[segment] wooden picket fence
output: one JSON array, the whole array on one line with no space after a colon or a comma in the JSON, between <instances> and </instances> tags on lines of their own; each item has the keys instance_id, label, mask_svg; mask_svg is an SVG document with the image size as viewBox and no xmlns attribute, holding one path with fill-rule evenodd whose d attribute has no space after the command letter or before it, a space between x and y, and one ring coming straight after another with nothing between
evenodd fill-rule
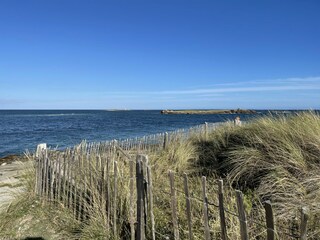
<instances>
[{"instance_id":1,"label":"wooden picket fence","mask_svg":"<svg viewBox=\"0 0 320 240\"><path fill-rule=\"evenodd\" d=\"M149 135L141 137L137 137L132 139L126 139L119 141L114 140L105 142L100 142L88 144L88 149L96 149L99 151L103 148L108 147L116 142L117 146L126 151L135 151L146 152L150 153L157 152L166 148L171 142L179 140L183 140L188 138L193 135L201 136L205 138L209 135L208 134L216 128L225 123L211 123L205 122L204 124L198 125L190 128L184 129L179 129L174 131Z\"/></svg>"},{"instance_id":2,"label":"wooden picket fence","mask_svg":"<svg viewBox=\"0 0 320 240\"><path fill-rule=\"evenodd\" d=\"M186 239L194 239L193 218L191 210L192 206L192 201L196 201L202 205L203 240L216 239L212 234L210 227L209 208L216 208L219 214L220 224L219 238L223 240L229 239L227 229L226 214L230 214L239 220L240 230L239 234L241 240L249 239L248 221L244 205L242 192L238 190L235 191L237 211L228 210L225 206L224 188L222 179L217 181L218 189L217 196L218 202L209 201L207 190L207 180L205 176L201 176L201 197L190 194L195 190L189 188L187 173L178 176L182 178L183 190L176 186L176 179L178 174L168 169L168 189L155 189L153 182L155 180L151 174L155 170L144 153L152 154L167 147L170 141L180 140L195 132L201 133L205 136L208 132L209 123L191 130L155 135L138 139L89 144L83 143L71 149L60 151L42 150L36 160L36 193L45 201L62 204L74 214L74 218L84 222L91 217L94 209L98 208L105 217L105 225L110 235L115 238L120 235L119 222L128 222L129 239L176 239L183 239L179 225L179 214L184 214L187 220ZM301 208L301 218L298 232L292 233L276 227L272 206L267 200L264 204L265 210L265 222L254 222L266 230L268 240L276 239L279 233L291 239L307 239L308 208ZM172 229L171 234L165 234L157 229L154 214L154 194L156 190L161 194L170 196L171 225ZM129 209L127 219L118 219L123 217L119 212L124 201L124 197L128 199ZM177 194L182 194L185 202L185 211L178 211ZM129 196L124 196L124 187L127 187Z\"/></svg>"}]
</instances>

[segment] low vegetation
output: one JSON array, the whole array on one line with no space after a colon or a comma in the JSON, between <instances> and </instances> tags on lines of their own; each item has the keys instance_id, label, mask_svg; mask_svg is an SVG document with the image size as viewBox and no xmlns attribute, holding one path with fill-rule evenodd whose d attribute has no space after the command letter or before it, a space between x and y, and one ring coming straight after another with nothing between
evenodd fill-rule
<instances>
[{"instance_id":1,"label":"low vegetation","mask_svg":"<svg viewBox=\"0 0 320 240\"><path fill-rule=\"evenodd\" d=\"M278 239L291 239L288 235L298 235L299 210L302 206L310 209L310 218L308 224L308 239L320 239L320 158L320 116L313 112L304 112L296 114L271 116L258 118L240 127L229 122L206 134L200 133L191 134L188 138L177 137L171 141L167 148L160 151L147 152L153 176L154 193L154 211L157 235L157 239L161 239L165 236L173 237L173 232L171 216L168 173L169 169L175 171L176 187L177 191L180 238L185 240L188 235L188 227L185 212L186 205L183 193L183 173L187 173L191 192L192 214L194 239L204 239L201 194L201 176L206 175L209 204L209 222L210 232L213 239L219 239L221 232L219 222L219 211L213 204L218 202L217 195L217 179L223 179L225 184L225 194L226 210L237 213L234 190L239 189L243 192L248 221L250 239L266 239L266 231L264 227L254 223L258 222L263 225L265 221L263 206L264 200L270 200L273 204L276 221ZM0 238L15 238L22 239L28 236L41 237L48 239L130 239L129 210L129 167L124 155L120 153L118 157L118 200L115 204L117 221L117 236L113 234L112 216L108 215L96 189L88 189L94 200L92 204L85 206L90 217L80 220L74 219L74 214L61 203L53 204L42 199L34 193L35 180L31 171L27 176L25 182L28 187L26 193L19 196L6 212L0 215ZM226 214L228 235L229 239L239 239L239 226L238 219L230 214ZM132 156L136 153L135 149L125 149L126 153ZM92 174L100 172L92 165L90 169ZM147 229L147 235L150 240L150 229ZM91 158L95 159L95 153L91 152ZM113 182L110 178L111 191Z\"/></svg>"}]
</instances>

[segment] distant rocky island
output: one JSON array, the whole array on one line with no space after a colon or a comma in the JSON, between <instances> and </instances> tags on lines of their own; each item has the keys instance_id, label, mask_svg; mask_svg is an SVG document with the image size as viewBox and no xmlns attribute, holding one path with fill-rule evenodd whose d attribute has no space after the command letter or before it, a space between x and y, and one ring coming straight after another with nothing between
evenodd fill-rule
<instances>
[{"instance_id":1,"label":"distant rocky island","mask_svg":"<svg viewBox=\"0 0 320 240\"><path fill-rule=\"evenodd\" d=\"M254 110L242 109L237 109L233 110L234 109L230 110L163 110L162 109L161 114L253 114L258 113Z\"/></svg>"}]
</instances>

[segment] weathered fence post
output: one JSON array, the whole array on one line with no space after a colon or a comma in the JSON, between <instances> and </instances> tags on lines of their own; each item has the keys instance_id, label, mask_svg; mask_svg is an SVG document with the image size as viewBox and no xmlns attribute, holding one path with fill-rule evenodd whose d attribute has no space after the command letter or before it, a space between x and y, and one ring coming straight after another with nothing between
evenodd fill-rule
<instances>
[{"instance_id":1,"label":"weathered fence post","mask_svg":"<svg viewBox=\"0 0 320 240\"><path fill-rule=\"evenodd\" d=\"M134 194L134 164L133 159L130 159L130 163L129 161L130 167L130 222L131 236L131 240L135 240L135 229L134 208L134 198L133 200Z\"/></svg>"},{"instance_id":2,"label":"weathered fence post","mask_svg":"<svg viewBox=\"0 0 320 240\"><path fill-rule=\"evenodd\" d=\"M147 227L147 223L148 205L148 200L147 196L149 192L148 187L148 180L147 171L148 161L148 156L146 155L141 155L142 164L143 182L143 186L144 190L143 192L144 210L144 216L145 232L146 232Z\"/></svg>"},{"instance_id":3,"label":"weathered fence post","mask_svg":"<svg viewBox=\"0 0 320 240\"><path fill-rule=\"evenodd\" d=\"M75 155L74 164L73 176L74 182L74 189L73 193L74 195L73 200L74 216L76 220L77 218L77 206L79 210L80 200L79 196L77 199L78 191L78 182L80 166L78 164L78 160L79 156L77 152Z\"/></svg>"},{"instance_id":4,"label":"weathered fence post","mask_svg":"<svg viewBox=\"0 0 320 240\"><path fill-rule=\"evenodd\" d=\"M148 188L149 202L150 216L151 224L152 240L155 240L155 222L153 210L153 192L152 175L150 166L147 166L147 170L148 182L149 183Z\"/></svg>"},{"instance_id":5,"label":"weathered fence post","mask_svg":"<svg viewBox=\"0 0 320 240\"><path fill-rule=\"evenodd\" d=\"M275 234L274 219L272 206L270 201L268 200L269 201L265 201L264 204L266 220L267 228L267 240L274 240L275 238Z\"/></svg>"},{"instance_id":6,"label":"weathered fence post","mask_svg":"<svg viewBox=\"0 0 320 240\"><path fill-rule=\"evenodd\" d=\"M101 201L100 201L102 194L101 184L100 182L102 181L99 181L101 168L101 157L99 151L98 153L99 149L98 148L96 155L97 153L96 157L95 174L95 184L98 192L100 196L100 197L97 198L97 202L99 199L99 204L101 207Z\"/></svg>"},{"instance_id":7,"label":"weathered fence post","mask_svg":"<svg viewBox=\"0 0 320 240\"><path fill-rule=\"evenodd\" d=\"M100 159L100 164L101 178L99 186L100 188L100 199L101 209L105 209L105 200L104 202L105 198L105 167L103 159L104 161L104 155L103 153L99 159ZM102 149L101 151L103 151Z\"/></svg>"},{"instance_id":8,"label":"weathered fence post","mask_svg":"<svg viewBox=\"0 0 320 240\"><path fill-rule=\"evenodd\" d=\"M83 179L84 183L84 190L83 194L84 202L83 210L84 214L83 217L85 218L89 217L87 215L89 211L89 207L90 201L89 197L90 197L88 193L89 190L88 185L88 173L89 159L89 155L86 151L85 156L83 163L83 169L84 175Z\"/></svg>"},{"instance_id":9,"label":"weathered fence post","mask_svg":"<svg viewBox=\"0 0 320 240\"><path fill-rule=\"evenodd\" d=\"M37 190L36 190L40 197L42 196L43 183L44 167L43 169L44 163L44 153L42 152L37 159L38 164L37 181Z\"/></svg>"},{"instance_id":10,"label":"weathered fence post","mask_svg":"<svg viewBox=\"0 0 320 240\"><path fill-rule=\"evenodd\" d=\"M184 189L186 201L186 210L188 225L188 232L189 240L192 240L193 238L192 226L191 211L191 206L189 193L188 182L188 178L186 173L183 174L184 178Z\"/></svg>"},{"instance_id":11,"label":"weathered fence post","mask_svg":"<svg viewBox=\"0 0 320 240\"><path fill-rule=\"evenodd\" d=\"M92 153L92 144L90 150L91 151L89 157L89 163L88 161L89 167L89 188L88 188L90 195L89 200L90 198L90 205L91 207L94 203L93 194L93 161L92 156L93 158Z\"/></svg>"},{"instance_id":12,"label":"weathered fence post","mask_svg":"<svg viewBox=\"0 0 320 240\"><path fill-rule=\"evenodd\" d=\"M114 193L113 209L113 230L114 238L117 239L117 161L114 161Z\"/></svg>"},{"instance_id":13,"label":"weathered fence post","mask_svg":"<svg viewBox=\"0 0 320 240\"><path fill-rule=\"evenodd\" d=\"M176 194L174 180L174 174L170 169L169 172L170 187L171 193L171 203L172 215L172 219L174 231L174 238L175 240L179 240L180 239L179 234L178 222L177 215L177 209Z\"/></svg>"},{"instance_id":14,"label":"weathered fence post","mask_svg":"<svg viewBox=\"0 0 320 240\"><path fill-rule=\"evenodd\" d=\"M83 180L83 153L81 152L80 151L80 155L78 159L79 161L79 185L81 185L81 181ZM84 202L83 191L82 193L80 189L79 194L79 202L78 215L78 219L81 220L82 218L82 211Z\"/></svg>"},{"instance_id":15,"label":"weathered fence post","mask_svg":"<svg viewBox=\"0 0 320 240\"><path fill-rule=\"evenodd\" d=\"M62 176L61 172L62 172L61 166L62 168L61 163L61 156L59 153L58 158L58 171L57 178L58 176L57 186L58 184L57 191L57 200L58 202L61 201L61 186Z\"/></svg>"},{"instance_id":16,"label":"weathered fence post","mask_svg":"<svg viewBox=\"0 0 320 240\"><path fill-rule=\"evenodd\" d=\"M64 206L66 206L66 193L67 195L66 186L67 182L66 177L67 177L66 168L66 160L67 162L66 157L67 157L66 154L67 156L66 151L63 155L63 184L62 188L63 190L62 194L63 196L63 200L62 198Z\"/></svg>"},{"instance_id":17,"label":"weathered fence post","mask_svg":"<svg viewBox=\"0 0 320 240\"><path fill-rule=\"evenodd\" d=\"M46 145L45 143L45 148L43 148L44 146L44 144L38 144L37 147L35 155L36 165L36 179L35 190L36 194L40 195L41 196L42 178L42 166L43 150L46 149Z\"/></svg>"},{"instance_id":18,"label":"weathered fence post","mask_svg":"<svg viewBox=\"0 0 320 240\"><path fill-rule=\"evenodd\" d=\"M306 207L302 207L301 210L301 216L300 233L300 240L306 240L307 238L307 224L309 217L308 213L308 209Z\"/></svg>"},{"instance_id":19,"label":"weathered fence post","mask_svg":"<svg viewBox=\"0 0 320 240\"><path fill-rule=\"evenodd\" d=\"M42 144L38 144L37 147L35 155L37 159L38 158L40 157L44 154L42 153L47 150L47 144L45 143L40 143Z\"/></svg>"},{"instance_id":20,"label":"weathered fence post","mask_svg":"<svg viewBox=\"0 0 320 240\"><path fill-rule=\"evenodd\" d=\"M205 121L204 128L205 139L207 142L208 138L208 123L206 122Z\"/></svg>"},{"instance_id":21,"label":"weathered fence post","mask_svg":"<svg viewBox=\"0 0 320 240\"><path fill-rule=\"evenodd\" d=\"M143 194L144 196L143 177L143 169L142 165L141 156L139 155L137 156L136 167L136 171L137 181L136 179L137 185L137 225L137 239L139 240L143 240L145 239L144 226L144 199Z\"/></svg>"},{"instance_id":22,"label":"weathered fence post","mask_svg":"<svg viewBox=\"0 0 320 240\"><path fill-rule=\"evenodd\" d=\"M109 229L110 223L110 219L111 213L110 215L111 207L111 198L110 181L110 160L112 156L109 156L107 159L106 168L106 203L107 221L107 225ZM110 154L111 155L111 151Z\"/></svg>"},{"instance_id":23,"label":"weathered fence post","mask_svg":"<svg viewBox=\"0 0 320 240\"><path fill-rule=\"evenodd\" d=\"M223 185L223 180L218 180L218 190L219 208L220 221L221 233L221 239L223 240L227 240L227 232L225 216L224 206Z\"/></svg>"},{"instance_id":24,"label":"weathered fence post","mask_svg":"<svg viewBox=\"0 0 320 240\"><path fill-rule=\"evenodd\" d=\"M49 161L49 182L50 180L49 187L50 185L49 190L50 190L49 194L49 197L50 201L53 201L54 197L54 190L55 174L54 172L55 168L54 170L55 163L51 158Z\"/></svg>"},{"instance_id":25,"label":"weathered fence post","mask_svg":"<svg viewBox=\"0 0 320 240\"><path fill-rule=\"evenodd\" d=\"M163 149L166 149L168 145L168 134L166 131L164 135L163 145Z\"/></svg>"},{"instance_id":26,"label":"weathered fence post","mask_svg":"<svg viewBox=\"0 0 320 240\"><path fill-rule=\"evenodd\" d=\"M101 184L102 190L102 209L104 210L105 218L105 223L109 231L108 219L107 206L107 199L108 195L107 182L106 175L107 177L107 167L108 155L105 153L104 153L102 161L102 166L101 164L102 172L102 186ZM102 150L105 151L105 150L106 149Z\"/></svg>"},{"instance_id":27,"label":"weathered fence post","mask_svg":"<svg viewBox=\"0 0 320 240\"><path fill-rule=\"evenodd\" d=\"M205 238L206 240L210 240L209 219L208 221L208 202L206 190L206 177L204 176L202 176L202 188L203 206L203 212L204 226Z\"/></svg>"},{"instance_id":28,"label":"weathered fence post","mask_svg":"<svg viewBox=\"0 0 320 240\"><path fill-rule=\"evenodd\" d=\"M45 177L44 181L45 183L45 196L48 201L49 195L49 158L47 154L46 153L45 160Z\"/></svg>"},{"instance_id":29,"label":"weathered fence post","mask_svg":"<svg viewBox=\"0 0 320 240\"><path fill-rule=\"evenodd\" d=\"M247 240L249 239L248 234L247 227L247 223L245 211L244 207L243 200L242 192L238 190L236 190L236 198L238 211L238 215L240 224L240 228L241 240Z\"/></svg>"},{"instance_id":30,"label":"weathered fence post","mask_svg":"<svg viewBox=\"0 0 320 240\"><path fill-rule=\"evenodd\" d=\"M72 152L70 152L70 157L68 161L67 170L67 187L68 185L67 192L67 205L70 209L71 202L70 204L71 192L71 164Z\"/></svg>"},{"instance_id":31,"label":"weathered fence post","mask_svg":"<svg viewBox=\"0 0 320 240\"><path fill-rule=\"evenodd\" d=\"M41 164L40 166L40 158L38 157L36 158L35 158L36 176L35 190L35 194L37 195L41 195L39 193L40 177L40 170L41 172L40 168Z\"/></svg>"},{"instance_id":32,"label":"weathered fence post","mask_svg":"<svg viewBox=\"0 0 320 240\"><path fill-rule=\"evenodd\" d=\"M72 151L72 156L69 163L70 165L69 172L70 170L69 187L69 206L72 211L74 207L74 205L73 205L74 203L74 189L73 191L74 187L73 181L74 179L74 169L73 169L75 158L75 153L76 152Z\"/></svg>"}]
</instances>

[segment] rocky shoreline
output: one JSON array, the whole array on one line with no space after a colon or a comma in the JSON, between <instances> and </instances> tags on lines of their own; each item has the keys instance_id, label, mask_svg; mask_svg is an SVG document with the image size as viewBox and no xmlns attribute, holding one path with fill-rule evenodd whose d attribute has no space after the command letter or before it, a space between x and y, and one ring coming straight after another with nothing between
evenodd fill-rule
<instances>
[{"instance_id":1,"label":"rocky shoreline","mask_svg":"<svg viewBox=\"0 0 320 240\"><path fill-rule=\"evenodd\" d=\"M163 110L162 109L161 114L254 114L258 113L254 110L242 109L233 109L229 110Z\"/></svg>"}]
</instances>

